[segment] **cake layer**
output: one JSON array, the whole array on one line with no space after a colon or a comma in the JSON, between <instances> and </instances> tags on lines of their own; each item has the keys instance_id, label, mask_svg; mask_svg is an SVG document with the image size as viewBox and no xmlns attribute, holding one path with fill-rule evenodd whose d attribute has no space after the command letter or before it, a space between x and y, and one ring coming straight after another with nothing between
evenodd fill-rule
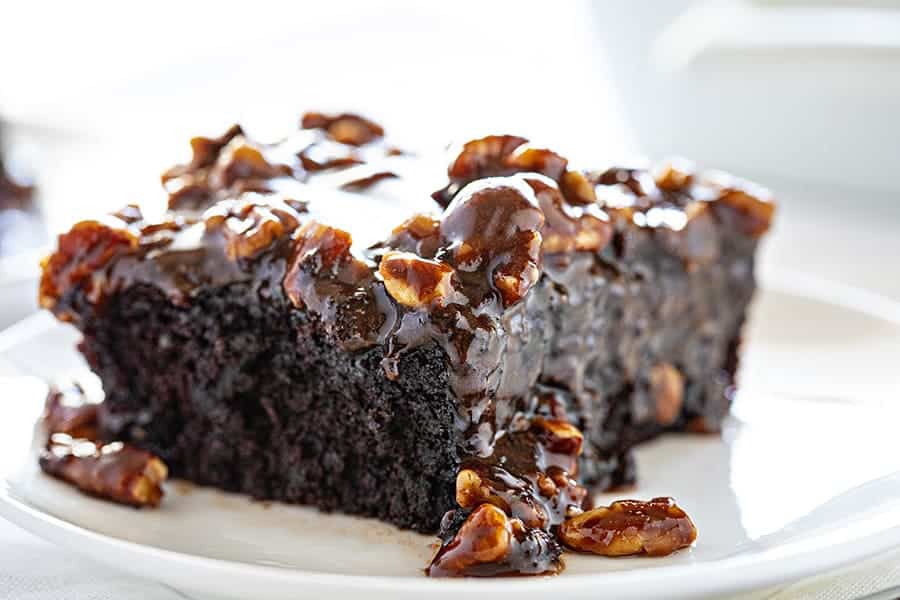
<instances>
[{"instance_id":1,"label":"cake layer","mask_svg":"<svg viewBox=\"0 0 900 600\"><path fill-rule=\"evenodd\" d=\"M563 157L513 136L490 136L467 143L456 153L433 201L423 194L417 160L383 143L381 127L353 115L311 115L300 134L274 146L257 144L236 127L220 138L196 138L192 162L166 172L169 212L152 220L132 206L107 220L77 223L44 264L41 304L84 332L82 350L107 390L101 420L106 437L131 441L164 457L174 475L247 494L371 516L422 531L436 531L445 512L456 511L443 525L457 529L472 509L494 503L530 531L548 531L582 509L586 485L605 488L629 482L635 477L628 452L637 443L666 430L716 430L727 411L744 315L754 289L753 254L773 212L762 191L719 173L699 173L674 162L657 169L611 168L596 171L572 169ZM520 539L525 548L542 548L529 573L554 569L559 549L540 535Z\"/></svg>"}]
</instances>

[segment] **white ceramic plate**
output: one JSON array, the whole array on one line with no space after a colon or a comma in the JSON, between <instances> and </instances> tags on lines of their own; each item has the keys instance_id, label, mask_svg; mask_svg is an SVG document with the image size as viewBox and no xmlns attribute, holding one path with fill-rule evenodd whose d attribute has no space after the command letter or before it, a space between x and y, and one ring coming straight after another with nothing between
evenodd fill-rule
<instances>
[{"instance_id":1,"label":"white ceramic plate","mask_svg":"<svg viewBox=\"0 0 900 600\"><path fill-rule=\"evenodd\" d=\"M90 499L41 474L35 466L32 432L45 388L40 378L61 378L84 369L73 347L77 334L40 314L0 334L0 382L4 404L0 428L0 515L55 543L105 563L187 590L221 597L312 598L364 592L371 598L461 598L515 593L517 598L683 598L735 592L806 576L873 555L900 544L900 448L895 431L900 415L900 307L854 290L787 277L780 285L768 284L758 301L745 353L741 391L723 436L667 436L639 450L640 486L627 496L673 495L693 517L701 533L694 548L663 559L632 558L620 559L567 555L567 571L559 577L486 580L430 580L421 572L431 553L432 538L399 531L381 523L287 506L255 503L245 498L173 482L160 511L138 511Z\"/></svg>"}]
</instances>

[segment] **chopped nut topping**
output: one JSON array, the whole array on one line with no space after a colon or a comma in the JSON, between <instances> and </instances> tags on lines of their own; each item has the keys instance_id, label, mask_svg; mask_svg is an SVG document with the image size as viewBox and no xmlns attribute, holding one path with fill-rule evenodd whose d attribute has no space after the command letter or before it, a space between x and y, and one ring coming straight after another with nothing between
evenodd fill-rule
<instances>
[{"instance_id":1,"label":"chopped nut topping","mask_svg":"<svg viewBox=\"0 0 900 600\"><path fill-rule=\"evenodd\" d=\"M213 189L222 190L229 188L239 181L244 183L243 190L254 191L268 191L257 182L277 177L291 175L291 169L287 165L271 163L267 160L259 146L253 144L243 136L239 136L230 141L221 151L215 164L209 174L209 181ZM249 188L246 182L250 182Z\"/></svg>"},{"instance_id":2,"label":"chopped nut topping","mask_svg":"<svg viewBox=\"0 0 900 600\"><path fill-rule=\"evenodd\" d=\"M441 206L447 207L460 189L471 182L485 177L507 175L513 173L515 169L506 164L506 159L520 146L526 143L527 139L521 137L509 135L492 135L466 142L452 161L448 169L448 174L450 182L446 187L431 195Z\"/></svg>"},{"instance_id":3,"label":"chopped nut topping","mask_svg":"<svg viewBox=\"0 0 900 600\"><path fill-rule=\"evenodd\" d=\"M411 253L405 252L389 251L383 256L380 263L379 270L389 294L399 303L412 308L418 308L436 302L440 302L451 294L453 269L447 264L423 258Z\"/></svg>"},{"instance_id":4,"label":"chopped nut topping","mask_svg":"<svg viewBox=\"0 0 900 600\"><path fill-rule=\"evenodd\" d=\"M252 258L277 240L294 231L299 225L299 214L290 204L270 198L256 197L252 194L247 194L243 199L221 201L203 213L207 231L222 231L226 242L226 253L231 258Z\"/></svg>"},{"instance_id":5,"label":"chopped nut topping","mask_svg":"<svg viewBox=\"0 0 900 600\"><path fill-rule=\"evenodd\" d=\"M462 510L448 513L442 526L443 543L426 571L431 577L486 577L504 575L522 575L553 574L562 570L562 564L560 560L561 548L548 532L542 529L529 529L518 519L509 517L500 509L490 504L482 504L467 515Z\"/></svg>"},{"instance_id":6,"label":"chopped nut topping","mask_svg":"<svg viewBox=\"0 0 900 600\"><path fill-rule=\"evenodd\" d=\"M352 179L341 184L340 188L345 190L358 192L363 191L387 179L395 179L399 177L395 172L380 170L371 173L367 175Z\"/></svg>"},{"instance_id":7,"label":"chopped nut topping","mask_svg":"<svg viewBox=\"0 0 900 600\"><path fill-rule=\"evenodd\" d=\"M245 134L243 130L238 124L233 124L220 136L216 138L211 138L199 136L192 138L190 141L192 152L192 159L190 163L190 167L197 168L209 167L216 163L222 150L234 139Z\"/></svg>"},{"instance_id":8,"label":"chopped nut topping","mask_svg":"<svg viewBox=\"0 0 900 600\"><path fill-rule=\"evenodd\" d=\"M524 144L517 147L514 151L504 158L504 166L515 172L532 172L541 174L557 181L566 170L568 163L567 159L548 149L536 148Z\"/></svg>"},{"instance_id":9,"label":"chopped nut topping","mask_svg":"<svg viewBox=\"0 0 900 600\"><path fill-rule=\"evenodd\" d=\"M532 420L532 427L541 437L542 442L547 449L554 453L568 455L574 457L581 456L583 445L583 434L578 428L566 421L535 416ZM575 469L574 464L571 469L566 469L574 473Z\"/></svg>"},{"instance_id":10,"label":"chopped nut topping","mask_svg":"<svg viewBox=\"0 0 900 600\"><path fill-rule=\"evenodd\" d=\"M526 143L527 139L511 135L491 135L483 138L472 140L463 145L458 155L451 164L448 173L452 181L467 183L481 177L503 175L508 167L507 158L520 146Z\"/></svg>"},{"instance_id":11,"label":"chopped nut topping","mask_svg":"<svg viewBox=\"0 0 900 600\"><path fill-rule=\"evenodd\" d=\"M384 129L374 122L352 113L345 113L337 115L328 115L316 112L308 112L302 116L301 126L305 129L323 129L332 140L341 143L356 146L361 146L384 136Z\"/></svg>"},{"instance_id":12,"label":"chopped nut topping","mask_svg":"<svg viewBox=\"0 0 900 600\"><path fill-rule=\"evenodd\" d=\"M456 483L456 500L458 505L463 508L473 508L477 505L490 502L491 494L490 488L483 481L476 471L469 469L461 469L457 476Z\"/></svg>"},{"instance_id":13,"label":"chopped nut topping","mask_svg":"<svg viewBox=\"0 0 900 600\"><path fill-rule=\"evenodd\" d=\"M326 270L333 269L350 256L350 250L352 243L352 237L348 232L313 221L309 221L298 230L295 236L296 241L295 252L298 261L307 261L314 258L319 268Z\"/></svg>"},{"instance_id":14,"label":"chopped nut topping","mask_svg":"<svg viewBox=\"0 0 900 600\"><path fill-rule=\"evenodd\" d=\"M244 134L242 128L235 123L225 131L221 136L213 138L198 136L191 139L192 158L189 163L175 166L162 173L161 180L163 184L191 173L214 166L223 148L235 138Z\"/></svg>"},{"instance_id":15,"label":"chopped nut topping","mask_svg":"<svg viewBox=\"0 0 900 600\"><path fill-rule=\"evenodd\" d=\"M664 426L673 424L680 415L683 403L684 379L679 370L669 363L662 362L656 365L650 370L650 391L656 407L656 419L659 424Z\"/></svg>"},{"instance_id":16,"label":"chopped nut topping","mask_svg":"<svg viewBox=\"0 0 900 600\"><path fill-rule=\"evenodd\" d=\"M351 252L352 238L348 232L311 220L300 226L294 233L294 246L283 286L286 293L296 307L308 306L316 310L326 303L333 301L332 297L340 289L347 293L372 277L372 271L369 266L353 256ZM320 285L325 286L322 294L317 290Z\"/></svg>"},{"instance_id":17,"label":"chopped nut topping","mask_svg":"<svg viewBox=\"0 0 900 600\"><path fill-rule=\"evenodd\" d=\"M253 143L246 137L240 127L235 125L219 138L194 137L191 141L193 157L189 163L172 167L162 175L162 183L169 195L168 207L172 210L202 210L217 200L245 192L270 192L268 180L279 177L292 175L293 170L289 165L273 163L265 156L264 147Z\"/></svg>"},{"instance_id":18,"label":"chopped nut topping","mask_svg":"<svg viewBox=\"0 0 900 600\"><path fill-rule=\"evenodd\" d=\"M518 302L537 281L540 275L541 239L540 230L545 220L533 192L527 184L515 178L487 178L471 184L459 193L445 212L440 227L443 237L450 242L451 261L458 271L469 273L485 273L488 282L500 295L505 307Z\"/></svg>"},{"instance_id":19,"label":"chopped nut topping","mask_svg":"<svg viewBox=\"0 0 900 600\"><path fill-rule=\"evenodd\" d=\"M568 203L574 205L589 205L597 203L597 198L594 186L582 172L569 170L564 173L559 180L559 187Z\"/></svg>"},{"instance_id":20,"label":"chopped nut topping","mask_svg":"<svg viewBox=\"0 0 900 600\"><path fill-rule=\"evenodd\" d=\"M690 518L672 499L663 497L648 501L626 500L614 502L610 506L593 509L566 521L560 526L559 535L564 544L575 550L609 556L624 556L644 553L651 556L664 556L692 544L697 536L697 530Z\"/></svg>"},{"instance_id":21,"label":"chopped nut topping","mask_svg":"<svg viewBox=\"0 0 900 600\"><path fill-rule=\"evenodd\" d=\"M687 190L693 181L694 171L693 165L687 161L677 159L662 163L655 168L654 175L656 186L662 190L670 192L677 192Z\"/></svg>"},{"instance_id":22,"label":"chopped nut topping","mask_svg":"<svg viewBox=\"0 0 900 600\"><path fill-rule=\"evenodd\" d=\"M93 275L111 261L115 256L134 250L138 245L138 238L127 229L126 224L113 218L109 220L116 226L98 221L83 221L75 224L70 231L59 236L57 250L42 261L42 275L39 288L39 302L42 307L53 310L62 296L77 285L82 284L90 291ZM57 317L65 321L72 321L76 317L67 311L60 312L54 311Z\"/></svg>"},{"instance_id":23,"label":"chopped nut topping","mask_svg":"<svg viewBox=\"0 0 900 600\"><path fill-rule=\"evenodd\" d=\"M429 567L428 572L430 576L456 576L465 574L473 566L500 562L509 555L513 538L512 525L506 514L498 508L490 504L482 504L473 510L460 529L453 541L442 548Z\"/></svg>"},{"instance_id":24,"label":"chopped nut topping","mask_svg":"<svg viewBox=\"0 0 900 600\"><path fill-rule=\"evenodd\" d=\"M63 433L75 438L82 438L91 440L97 438L98 403L88 401L80 385L75 384L68 388L64 389L51 388L46 399L44 413L42 419L45 426L50 433Z\"/></svg>"},{"instance_id":25,"label":"chopped nut topping","mask_svg":"<svg viewBox=\"0 0 900 600\"><path fill-rule=\"evenodd\" d=\"M741 189L724 189L712 206L717 215L730 221L734 221L736 226L746 235L756 238L760 237L768 231L775 211L775 204L768 200L764 200ZM730 212L732 216L725 216L726 212Z\"/></svg>"},{"instance_id":26,"label":"chopped nut topping","mask_svg":"<svg viewBox=\"0 0 900 600\"><path fill-rule=\"evenodd\" d=\"M543 252L547 254L562 253L574 251L599 251L606 247L612 238L613 228L607 216L596 203L574 206L567 201L553 180L539 175L528 174L522 177L534 191L546 220L541 232Z\"/></svg>"},{"instance_id":27,"label":"chopped nut topping","mask_svg":"<svg viewBox=\"0 0 900 600\"><path fill-rule=\"evenodd\" d=\"M349 147L344 144L340 144L330 140L323 139L309 145L301 150L298 155L305 170L309 172L316 172L331 169L346 168L364 163L355 147Z\"/></svg>"},{"instance_id":28,"label":"chopped nut topping","mask_svg":"<svg viewBox=\"0 0 900 600\"><path fill-rule=\"evenodd\" d=\"M163 496L161 485L169 472L161 460L148 452L120 442L104 444L84 439L78 439L62 433L54 433L51 437L46 450L41 453L39 464L44 472L72 484L85 493L136 507L158 506Z\"/></svg>"},{"instance_id":29,"label":"chopped nut topping","mask_svg":"<svg viewBox=\"0 0 900 600\"><path fill-rule=\"evenodd\" d=\"M415 214L398 226L393 229L390 237L384 244L388 247L413 252L423 257L433 257L437 251L440 240L440 221L431 215L425 214Z\"/></svg>"}]
</instances>

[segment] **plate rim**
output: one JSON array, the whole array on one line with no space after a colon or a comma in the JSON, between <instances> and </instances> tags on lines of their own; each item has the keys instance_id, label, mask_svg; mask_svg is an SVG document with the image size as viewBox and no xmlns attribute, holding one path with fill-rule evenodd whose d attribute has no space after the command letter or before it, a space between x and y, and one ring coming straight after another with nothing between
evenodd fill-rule
<instances>
[{"instance_id":1,"label":"plate rim","mask_svg":"<svg viewBox=\"0 0 900 600\"><path fill-rule=\"evenodd\" d=\"M852 525L853 530L868 524L868 531L828 546L828 553L820 550L837 533L847 534L846 526L750 554L685 565L670 565L601 573L529 578L435 580L424 577L340 574L249 563L190 554L126 540L87 529L43 511L13 496L8 480L0 478L0 517L50 542L80 554L87 555L111 567L184 589L195 589L198 580L227 594L229 581L268 581L293 586L314 586L322 591L340 588L405 593L426 590L433 594L448 595L463 592L513 591L526 598L543 596L552 584L553 593L599 591L604 587L633 591L619 597L640 597L659 591L670 597L702 596L750 590L806 577L871 557L900 545L900 514L891 519L889 514L875 514ZM867 290L813 276L787 271L770 270L761 277L763 288L837 306L900 326L900 302ZM58 324L42 311L0 331L0 354L24 340ZM153 570L152 566L177 564L179 569Z\"/></svg>"}]
</instances>

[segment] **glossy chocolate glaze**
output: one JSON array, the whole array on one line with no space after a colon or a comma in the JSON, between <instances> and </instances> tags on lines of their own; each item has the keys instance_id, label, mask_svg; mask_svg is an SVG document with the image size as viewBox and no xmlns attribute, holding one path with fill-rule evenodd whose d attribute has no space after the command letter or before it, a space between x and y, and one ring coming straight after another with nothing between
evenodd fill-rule
<instances>
[{"instance_id":1,"label":"glossy chocolate glaze","mask_svg":"<svg viewBox=\"0 0 900 600\"><path fill-rule=\"evenodd\" d=\"M587 491L576 480L580 456L615 451L605 446L601 428L621 414L603 404L629 385L638 403L634 439L644 436L640 419L647 418L647 431L674 423L707 399L668 385L664 408L655 389L641 390L642 373L649 372L665 354L646 356L643 352L652 325L623 330L630 311L647 310L635 300L653 294L651 278L690 274L715 265L729 243L751 246L766 229L773 212L765 192L722 174L696 172L676 162L654 170L613 167L595 171L573 169L559 154L531 146L517 136L491 136L467 143L450 163L448 182L434 181L436 206L414 175L420 161L384 143L382 128L355 115L306 115L301 131L276 144L260 144L247 138L237 126L219 138L194 138L193 159L163 175L171 209L162 223L148 223L134 209L105 221L82 222L60 238L59 249L45 261L40 303L63 319L78 322L78 311L71 308L80 293L100 312L105 298L130 286L148 284L161 289L174 304L188 304L199 291L236 282L251 283L261 298L286 297L296 309L313 315L333 342L349 351L383 347L382 365L388 378L402 377L396 368L402 353L432 342L444 349L463 453L457 496L461 508L446 519L443 548L436 557L431 574L478 575L559 570L559 548L546 534L568 518L583 511ZM508 520L501 524L513 553L485 562L445 561L465 544L466 522L480 532L483 505L497 506ZM723 264L718 277L753 276L745 263ZM641 270L664 252L661 271ZM601 430L584 445L580 428ZM687 306L706 308L712 299L698 298ZM678 329L659 343L679 344Z\"/></svg>"}]
</instances>

